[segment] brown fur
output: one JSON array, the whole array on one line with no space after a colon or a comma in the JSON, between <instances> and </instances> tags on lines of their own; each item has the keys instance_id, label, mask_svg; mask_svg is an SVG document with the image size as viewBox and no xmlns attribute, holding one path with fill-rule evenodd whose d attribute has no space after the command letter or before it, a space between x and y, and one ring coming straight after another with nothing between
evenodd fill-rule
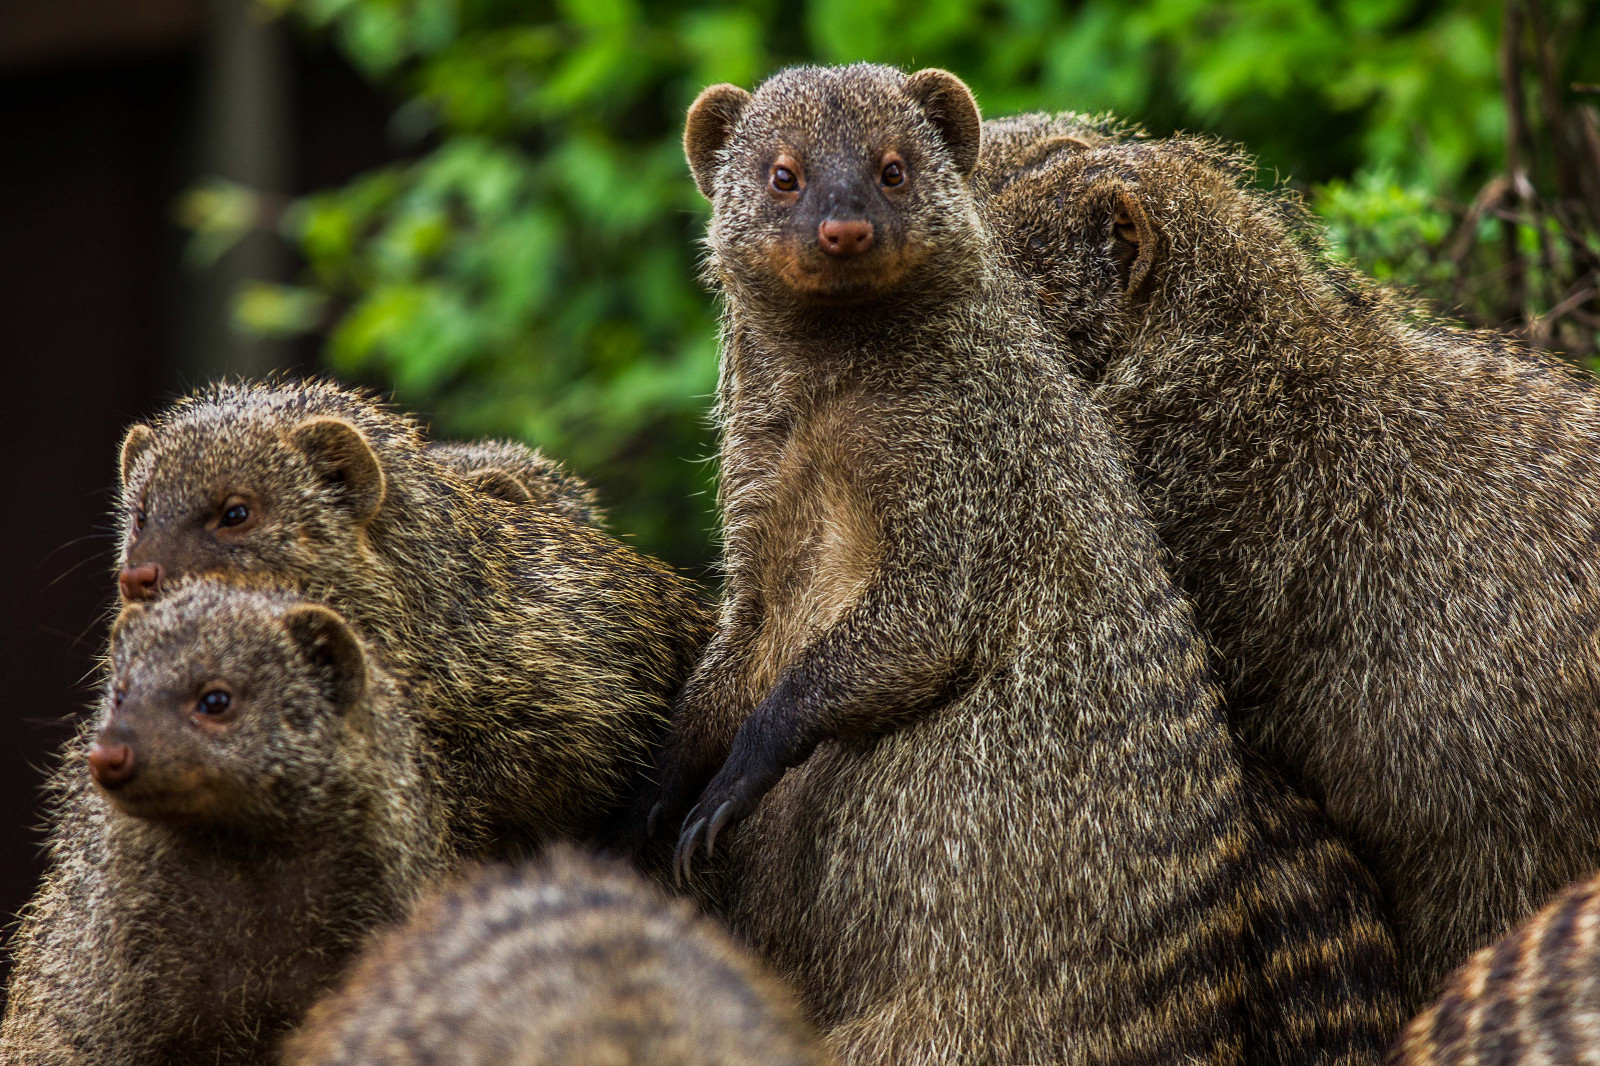
<instances>
[{"instance_id":1,"label":"brown fur","mask_svg":"<svg viewBox=\"0 0 1600 1066\"><path fill-rule=\"evenodd\" d=\"M637 786L665 723L666 710L705 635L704 612L687 582L597 529L549 509L520 506L479 490L427 446L412 421L359 394L323 383L217 386L183 401L151 424L130 430L123 461L123 497L128 518L125 566L160 565L166 575L225 573L239 580L286 583L348 614L377 643L409 684L445 757L456 819L506 846L593 833ZM227 526L229 505L248 505L243 523Z\"/></svg>"},{"instance_id":2,"label":"brown fur","mask_svg":"<svg viewBox=\"0 0 1600 1066\"><path fill-rule=\"evenodd\" d=\"M662 797L669 818L690 805L678 861L689 869L702 843L727 866L698 889L800 990L835 1054L846 1063L1262 1061L1375 1061L1398 1020L1390 948L1357 864L1263 775L1242 765L1209 682L1206 655L1105 423L1060 367L1025 284L1004 268L965 183L976 110L949 74L859 67L787 70L751 96L728 85L707 90L691 111L685 142L698 183L714 195L710 271L727 300L719 407L727 587L718 632L681 698ZM813 248L828 213L872 221L870 253L833 265ZM809 197L768 192L774 152L807 169ZM911 180L886 193L876 188L886 152L904 159ZM1330 934L1326 946L1298 935L1307 924ZM783 281L791 262L803 264L806 285Z\"/></svg>"},{"instance_id":3,"label":"brown fur","mask_svg":"<svg viewBox=\"0 0 1600 1066\"><path fill-rule=\"evenodd\" d=\"M411 704L344 623L324 606L202 582L181 588L156 605L126 607L112 639L106 700L67 751L55 775L49 870L11 945L16 959L0 1041L0 1061L31 1066L225 1066L266 1063L273 1043L333 981L372 927L401 917L424 890L459 864L458 842L447 832L434 767ZM94 738L128 743L134 757L134 776L111 792L92 784L83 756ZM197 710L196 697L220 685L234 695L227 720L207 718Z\"/></svg>"},{"instance_id":4,"label":"brown fur","mask_svg":"<svg viewBox=\"0 0 1600 1066\"><path fill-rule=\"evenodd\" d=\"M594 490L585 482L539 451L519 443L501 440L482 440L469 442L433 442L428 445L429 456L455 471L479 490L514 503L551 509L575 521L604 527L605 516Z\"/></svg>"},{"instance_id":5,"label":"brown fur","mask_svg":"<svg viewBox=\"0 0 1600 1066\"><path fill-rule=\"evenodd\" d=\"M1395 914L1410 997L1420 1003L1451 967L1539 906L1558 887L1600 865L1600 783L1591 754L1600 747L1600 495L1600 401L1591 379L1493 337L1417 320L1363 279L1325 262L1296 202L1250 189L1248 160L1206 142L1181 138L1060 152L1011 176L987 206L1011 257L1044 287L1054 332L1079 350L1078 367L1133 454L1145 497L1208 636L1221 651L1229 706L1244 736L1307 789L1375 871Z\"/></svg>"},{"instance_id":6,"label":"brown fur","mask_svg":"<svg viewBox=\"0 0 1600 1066\"><path fill-rule=\"evenodd\" d=\"M1596 1066L1600 1063L1600 876L1575 885L1496 944L1484 948L1447 980L1440 998L1408 1025L1391 1058L1399 1066Z\"/></svg>"},{"instance_id":7,"label":"brown fur","mask_svg":"<svg viewBox=\"0 0 1600 1066\"><path fill-rule=\"evenodd\" d=\"M406 924L386 934L355 965L340 989L319 1004L285 1052L285 1066L348 1066L379 1061L394 1066L614 1066L625 1062L666 1066L820 1066L824 1061L814 1032L804 1019L792 993L687 903L670 901L628 872L559 847L535 867L485 869L423 904Z\"/></svg>"}]
</instances>

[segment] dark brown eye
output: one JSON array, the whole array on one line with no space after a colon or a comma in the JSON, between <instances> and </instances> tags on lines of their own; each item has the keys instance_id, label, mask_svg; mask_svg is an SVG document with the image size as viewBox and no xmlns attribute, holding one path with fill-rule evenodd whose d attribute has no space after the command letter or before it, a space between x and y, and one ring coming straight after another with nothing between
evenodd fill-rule
<instances>
[{"instance_id":1,"label":"dark brown eye","mask_svg":"<svg viewBox=\"0 0 1600 1066\"><path fill-rule=\"evenodd\" d=\"M231 696L226 690L218 689L213 689L202 695L197 703L197 711L208 717L220 717L228 713L231 707Z\"/></svg>"},{"instance_id":2,"label":"dark brown eye","mask_svg":"<svg viewBox=\"0 0 1600 1066\"><path fill-rule=\"evenodd\" d=\"M884 166L880 177L881 183L886 187L897 187L903 184L905 179L903 164L896 161L891 161Z\"/></svg>"},{"instance_id":3,"label":"dark brown eye","mask_svg":"<svg viewBox=\"0 0 1600 1066\"><path fill-rule=\"evenodd\" d=\"M222 514L219 523L220 527L230 527L240 525L247 521L250 515L248 507L241 503L236 503L227 507Z\"/></svg>"},{"instance_id":4,"label":"dark brown eye","mask_svg":"<svg viewBox=\"0 0 1600 1066\"><path fill-rule=\"evenodd\" d=\"M774 166L771 177L771 184L774 189L781 192L792 192L798 189L799 183L797 175L790 169L784 166Z\"/></svg>"},{"instance_id":5,"label":"dark brown eye","mask_svg":"<svg viewBox=\"0 0 1600 1066\"><path fill-rule=\"evenodd\" d=\"M134 508L131 513L132 527L135 533L142 532L145 526L147 519L145 511L140 508Z\"/></svg>"}]
</instances>

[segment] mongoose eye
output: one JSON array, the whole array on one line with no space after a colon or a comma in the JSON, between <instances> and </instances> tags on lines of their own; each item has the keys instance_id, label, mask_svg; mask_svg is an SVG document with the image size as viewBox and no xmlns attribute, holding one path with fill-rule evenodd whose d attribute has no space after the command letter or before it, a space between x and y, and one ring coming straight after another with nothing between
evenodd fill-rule
<instances>
[{"instance_id":1,"label":"mongoose eye","mask_svg":"<svg viewBox=\"0 0 1600 1066\"><path fill-rule=\"evenodd\" d=\"M228 527L239 526L248 520L250 516L250 509L244 503L233 503L223 511L219 523L220 527Z\"/></svg>"},{"instance_id":2,"label":"mongoose eye","mask_svg":"<svg viewBox=\"0 0 1600 1066\"><path fill-rule=\"evenodd\" d=\"M794 173L786 167L779 166L773 168L771 183L774 188L783 192L791 192L798 189L798 179Z\"/></svg>"},{"instance_id":3,"label":"mongoose eye","mask_svg":"<svg viewBox=\"0 0 1600 1066\"><path fill-rule=\"evenodd\" d=\"M213 689L202 695L197 703L197 711L202 715L215 718L227 714L231 707L231 695L224 689Z\"/></svg>"},{"instance_id":4,"label":"mongoose eye","mask_svg":"<svg viewBox=\"0 0 1600 1066\"><path fill-rule=\"evenodd\" d=\"M880 177L881 184L886 187L892 188L901 186L905 180L905 171L903 163L892 156L884 165Z\"/></svg>"},{"instance_id":5,"label":"mongoose eye","mask_svg":"<svg viewBox=\"0 0 1600 1066\"><path fill-rule=\"evenodd\" d=\"M142 532L145 526L147 519L146 513L142 508L136 507L131 511L132 529L136 534Z\"/></svg>"}]
</instances>

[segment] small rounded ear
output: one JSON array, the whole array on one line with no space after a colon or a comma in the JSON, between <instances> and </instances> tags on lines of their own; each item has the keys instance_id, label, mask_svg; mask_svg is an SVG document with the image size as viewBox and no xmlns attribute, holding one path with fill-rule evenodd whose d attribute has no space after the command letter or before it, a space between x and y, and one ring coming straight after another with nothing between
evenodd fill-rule
<instances>
[{"instance_id":1,"label":"small rounded ear","mask_svg":"<svg viewBox=\"0 0 1600 1066\"><path fill-rule=\"evenodd\" d=\"M131 469L144 452L155 443L156 434L147 424L136 423L127 430L121 446L119 471L122 485L127 486Z\"/></svg>"},{"instance_id":2,"label":"small rounded ear","mask_svg":"<svg viewBox=\"0 0 1600 1066\"><path fill-rule=\"evenodd\" d=\"M1121 271L1124 284L1125 299L1132 302L1142 294L1159 251L1160 237L1137 192L1126 187L1117 187L1112 199L1111 222L1114 255Z\"/></svg>"},{"instance_id":3,"label":"small rounded ear","mask_svg":"<svg viewBox=\"0 0 1600 1066\"><path fill-rule=\"evenodd\" d=\"M976 101L967 86L956 76L942 69L928 68L911 75L905 82L904 91L919 104L925 115L938 131L960 174L965 177L971 174L978 162L981 143L981 117Z\"/></svg>"},{"instance_id":4,"label":"small rounded ear","mask_svg":"<svg viewBox=\"0 0 1600 1066\"><path fill-rule=\"evenodd\" d=\"M292 639L305 657L327 680L334 703L341 712L350 709L359 701L365 691L367 668L366 657L358 639L340 615L325 606L310 604L294 606L283 617L284 624Z\"/></svg>"},{"instance_id":5,"label":"small rounded ear","mask_svg":"<svg viewBox=\"0 0 1600 1066\"><path fill-rule=\"evenodd\" d=\"M108 644L115 645L128 625L148 609L148 605L136 602L128 602L123 605L113 620L108 632Z\"/></svg>"},{"instance_id":6,"label":"small rounded ear","mask_svg":"<svg viewBox=\"0 0 1600 1066\"><path fill-rule=\"evenodd\" d=\"M1087 151L1091 146L1081 139L1067 135L1049 137L1029 145L1019 154L1015 164L1015 169L1040 165L1057 153Z\"/></svg>"},{"instance_id":7,"label":"small rounded ear","mask_svg":"<svg viewBox=\"0 0 1600 1066\"><path fill-rule=\"evenodd\" d=\"M534 498L525 484L503 468L493 467L477 470L464 475L465 480L477 491L513 504L521 505L534 503Z\"/></svg>"},{"instance_id":8,"label":"small rounded ear","mask_svg":"<svg viewBox=\"0 0 1600 1066\"><path fill-rule=\"evenodd\" d=\"M694 178L702 194L709 200L714 199L714 182L718 155L730 138L738 119L752 98L749 92L735 85L724 83L711 86L701 92L689 109L684 132L684 149Z\"/></svg>"},{"instance_id":9,"label":"small rounded ear","mask_svg":"<svg viewBox=\"0 0 1600 1066\"><path fill-rule=\"evenodd\" d=\"M350 423L334 418L317 418L302 423L289 434L292 444L307 456L321 477L341 490L358 522L369 521L382 504L386 490L385 478L377 457L364 435Z\"/></svg>"}]
</instances>

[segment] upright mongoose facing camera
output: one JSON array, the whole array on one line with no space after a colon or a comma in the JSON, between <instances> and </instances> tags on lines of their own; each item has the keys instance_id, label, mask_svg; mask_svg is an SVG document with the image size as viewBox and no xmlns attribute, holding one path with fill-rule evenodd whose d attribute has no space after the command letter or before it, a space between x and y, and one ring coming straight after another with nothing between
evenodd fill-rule
<instances>
[{"instance_id":1,"label":"upright mongoose facing camera","mask_svg":"<svg viewBox=\"0 0 1600 1066\"><path fill-rule=\"evenodd\" d=\"M750 93L728 84L707 89L691 109L684 141L696 182L713 203L708 274L726 301L719 411L727 588L716 635L684 692L665 759L658 824L684 824L675 865L802 994L832 1053L845 1063L1376 1061L1399 1020L1391 948L1355 861L1333 841L1307 830L1244 770L1211 686L1207 656L1108 428L1076 382L1066 377L1028 286L1005 266L967 186L979 156L980 118L969 90L950 73L864 66L788 69ZM725 867L709 884L694 878L696 859L712 850Z\"/></svg>"}]
</instances>

